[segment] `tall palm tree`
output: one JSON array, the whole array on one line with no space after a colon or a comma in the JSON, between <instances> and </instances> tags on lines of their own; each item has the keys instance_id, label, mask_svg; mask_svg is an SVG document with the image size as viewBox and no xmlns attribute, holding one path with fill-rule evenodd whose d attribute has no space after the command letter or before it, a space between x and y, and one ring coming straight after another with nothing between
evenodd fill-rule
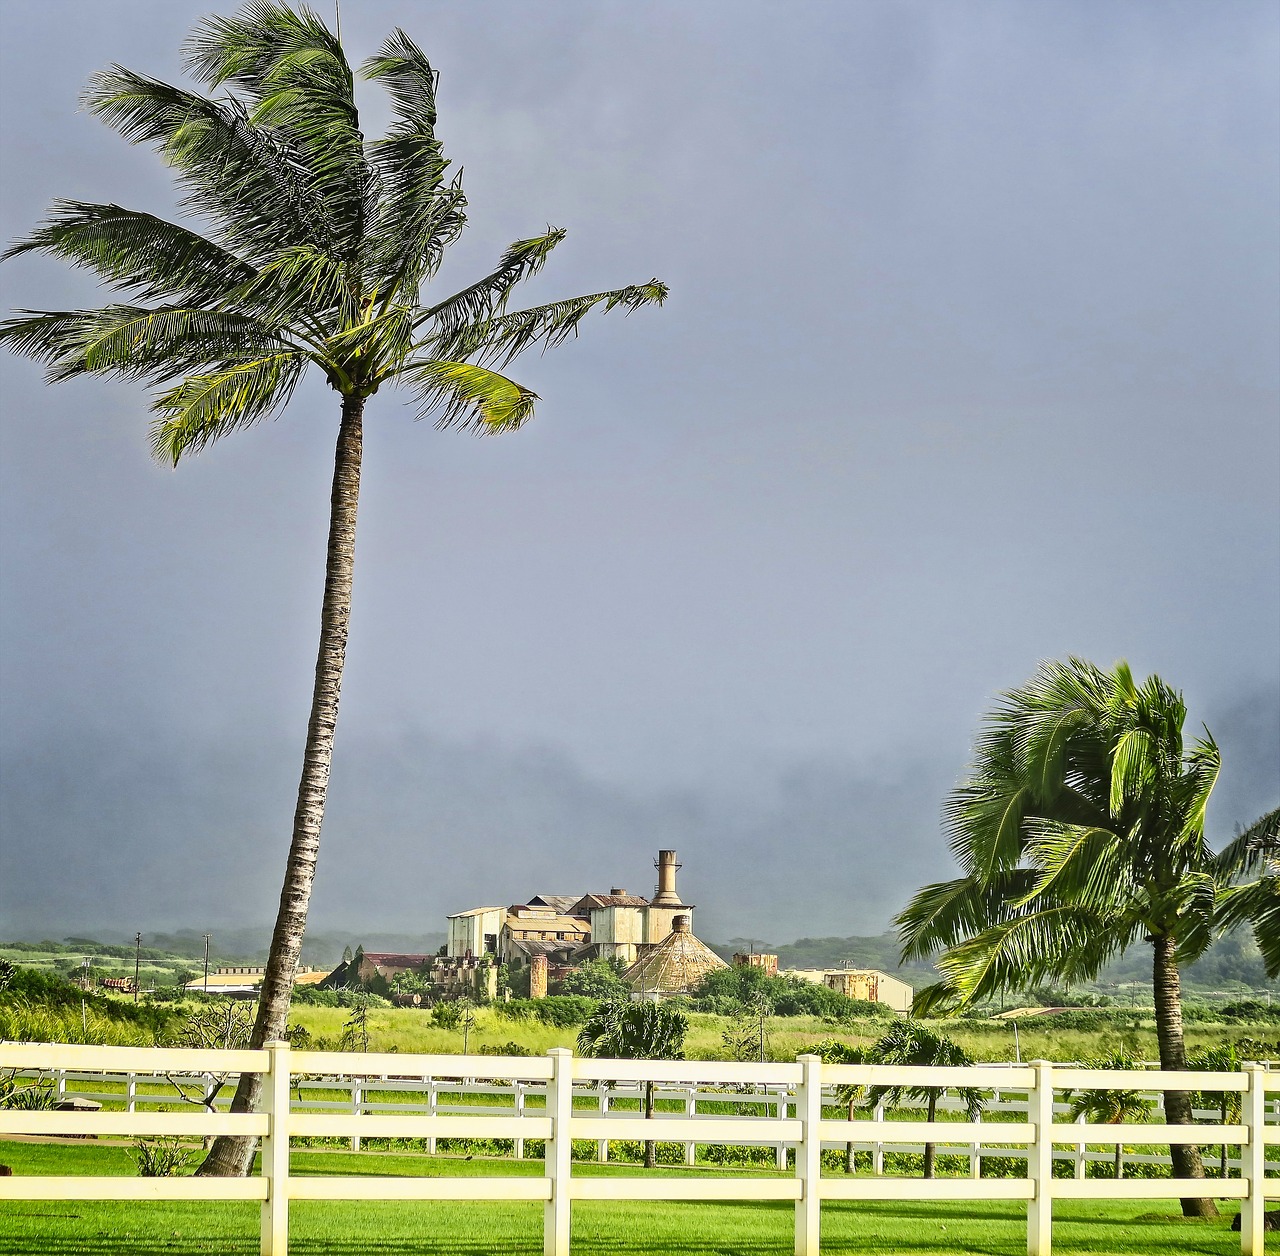
<instances>
[{"instance_id":1,"label":"tall palm tree","mask_svg":"<svg viewBox=\"0 0 1280 1256\"><path fill-rule=\"evenodd\" d=\"M1208 733L1187 748L1182 737L1186 711L1182 697L1155 675L1139 685L1123 661L1107 673L1075 658L1044 664L1027 684L1004 695L979 736L970 778L951 794L943 812L951 847L964 876L922 888L899 917L904 959L942 952L936 963L944 979L917 995L917 1010L965 1004L994 993L1051 981L1092 979L1104 964L1141 940L1152 945L1156 1025L1161 1066L1168 1071L1186 1068L1178 965L1198 958L1211 940L1221 875L1204 836L1205 809L1220 768L1219 751ZM1176 1177L1204 1177L1199 1147L1179 1144L1171 1149ZM1173 1124L1193 1124L1190 1096L1180 1091L1165 1095L1166 1119ZM1212 1200L1183 1200L1186 1215L1217 1216Z\"/></svg>"},{"instance_id":2,"label":"tall palm tree","mask_svg":"<svg viewBox=\"0 0 1280 1256\"><path fill-rule=\"evenodd\" d=\"M578 1052L589 1057L624 1059L673 1060L683 1059L683 1046L688 1027L687 1018L677 1009L659 1002L616 999L602 1003L583 1026L577 1038ZM655 1082L647 1080L645 1087L644 1117L653 1118ZM645 1141L645 1168L656 1168L656 1140Z\"/></svg>"},{"instance_id":3,"label":"tall palm tree","mask_svg":"<svg viewBox=\"0 0 1280 1256\"><path fill-rule=\"evenodd\" d=\"M863 1062L870 1064L921 1067L962 1067L974 1063L967 1052L947 1036L914 1022L904 1021L894 1026L864 1053ZM934 1123L941 1088L934 1086L875 1085L866 1087L862 1102L864 1106L874 1109L883 1103L896 1107L909 1100L926 1102L926 1122ZM985 1103L981 1091L965 1087L957 1090L965 1102L969 1121L976 1121ZM935 1177L936 1145L927 1141L924 1149L922 1177L929 1179Z\"/></svg>"},{"instance_id":4,"label":"tall palm tree","mask_svg":"<svg viewBox=\"0 0 1280 1256\"><path fill-rule=\"evenodd\" d=\"M521 351L566 341L592 309L629 311L664 299L667 289L657 281L509 311L512 288L540 269L565 233L556 228L512 244L490 273L452 295L425 290L464 227L466 199L435 134L437 76L421 50L399 29L360 70L389 93L392 121L384 138L365 141L354 99L354 75L339 40L312 11L271 0L253 0L235 16L203 19L185 45L185 67L209 93L188 91L114 65L90 81L83 103L130 142L152 144L174 171L197 223L192 228L114 205L57 201L46 222L5 256L39 250L91 270L128 301L87 310L21 312L0 327L0 341L46 364L50 382L93 373L158 384L151 438L156 457L174 462L279 410L309 368L317 369L340 399L321 627L314 691L286 872L253 1034L254 1047L283 1035L317 857L348 631L365 404L384 384L405 386L420 416L434 415L439 425L495 434L517 428L532 415L536 395L503 372ZM202 1172L246 1172L252 1154L250 1140L219 1139ZM257 1098L259 1078L246 1074L236 1092L235 1110L246 1110Z\"/></svg>"}]
</instances>

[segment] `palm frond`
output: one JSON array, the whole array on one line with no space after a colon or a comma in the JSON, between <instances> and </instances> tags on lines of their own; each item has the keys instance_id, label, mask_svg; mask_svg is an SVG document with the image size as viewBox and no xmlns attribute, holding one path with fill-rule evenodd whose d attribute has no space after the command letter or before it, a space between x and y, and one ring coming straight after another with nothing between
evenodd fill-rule
<instances>
[{"instance_id":1,"label":"palm frond","mask_svg":"<svg viewBox=\"0 0 1280 1256\"><path fill-rule=\"evenodd\" d=\"M347 326L359 317L348 265L309 245L290 245L282 248L230 297L231 301L260 312L260 317L274 325L286 325L301 319L313 328L327 327L331 330Z\"/></svg>"},{"instance_id":2,"label":"palm frond","mask_svg":"<svg viewBox=\"0 0 1280 1256\"><path fill-rule=\"evenodd\" d=\"M1276 808L1258 819L1235 838L1216 858L1215 863L1225 874L1235 877L1257 873L1280 859L1280 808Z\"/></svg>"},{"instance_id":3,"label":"palm frond","mask_svg":"<svg viewBox=\"0 0 1280 1256\"><path fill-rule=\"evenodd\" d=\"M1137 924L1123 917L1103 918L1074 906L1061 905L1027 909L947 950L934 962L959 1007L1006 989L1017 989L1047 981L1064 979L1074 981L1092 979L1108 960L1131 944L1139 932Z\"/></svg>"},{"instance_id":4,"label":"palm frond","mask_svg":"<svg viewBox=\"0 0 1280 1256\"><path fill-rule=\"evenodd\" d=\"M418 402L418 418L424 418L433 413L438 414L437 428L461 427L485 433L497 433L517 428L532 416L536 394L495 371L471 363L447 361L432 361L407 366L402 375L414 388Z\"/></svg>"},{"instance_id":5,"label":"palm frond","mask_svg":"<svg viewBox=\"0 0 1280 1256\"><path fill-rule=\"evenodd\" d=\"M363 320L328 338L325 345L331 360L342 367L350 377L361 376L368 387L376 388L383 379L396 376L413 347L413 312L404 306L393 306L377 315Z\"/></svg>"},{"instance_id":6,"label":"palm frond","mask_svg":"<svg viewBox=\"0 0 1280 1256\"><path fill-rule=\"evenodd\" d=\"M902 960L926 959L935 953L987 928L1001 918L1006 899L1021 897L1034 882L1035 874L1032 870L1012 869L986 880L971 876L924 886L894 919L902 947Z\"/></svg>"},{"instance_id":7,"label":"palm frond","mask_svg":"<svg viewBox=\"0 0 1280 1256\"><path fill-rule=\"evenodd\" d=\"M299 348L252 317L195 308L113 305L86 311L19 311L17 317L0 325L0 342L20 353L46 364L46 379L56 382L84 374L109 375L157 383L172 379L234 356L253 356L283 348Z\"/></svg>"},{"instance_id":8,"label":"palm frond","mask_svg":"<svg viewBox=\"0 0 1280 1256\"><path fill-rule=\"evenodd\" d=\"M620 307L629 312L649 304L662 304L668 294L666 286L655 279L648 283L574 298L497 316L476 325L445 329L426 338L433 352L446 357L473 358L487 365L505 366L532 345L541 343L544 349L560 344L576 334L582 319L592 310L599 306L606 313Z\"/></svg>"},{"instance_id":9,"label":"palm frond","mask_svg":"<svg viewBox=\"0 0 1280 1256\"><path fill-rule=\"evenodd\" d=\"M1128 872L1122 843L1110 829L1069 825L1038 819L1029 823L1027 857L1038 873L1034 884L1021 899L1012 900L1012 907L1023 908L1037 898L1043 901L1054 899L1100 914L1107 914L1119 909L1128 890Z\"/></svg>"},{"instance_id":10,"label":"palm frond","mask_svg":"<svg viewBox=\"0 0 1280 1256\"><path fill-rule=\"evenodd\" d=\"M113 205L56 200L45 223L0 255L0 262L27 252L41 251L94 271L106 283L130 291L141 301L178 297L184 305L215 304L255 278L254 268L215 243L194 232L151 215Z\"/></svg>"},{"instance_id":11,"label":"palm frond","mask_svg":"<svg viewBox=\"0 0 1280 1256\"><path fill-rule=\"evenodd\" d=\"M1216 919L1221 891L1220 879L1209 871L1185 872L1180 878L1175 891L1178 900L1175 919L1176 959L1179 964L1192 963L1201 957L1214 940Z\"/></svg>"},{"instance_id":12,"label":"palm frond","mask_svg":"<svg viewBox=\"0 0 1280 1256\"><path fill-rule=\"evenodd\" d=\"M1158 770L1153 757L1158 748L1149 730L1142 727L1130 727L1122 732L1113 751L1110 790L1110 809L1113 816L1121 815L1128 801L1141 793L1156 781Z\"/></svg>"},{"instance_id":13,"label":"palm frond","mask_svg":"<svg viewBox=\"0 0 1280 1256\"><path fill-rule=\"evenodd\" d=\"M339 41L315 13L269 0L253 0L233 17L208 16L196 25L184 48L186 65L196 78L214 88L228 84L241 88L251 100L250 118L256 129L265 129L282 138L299 156L307 172L309 189L322 201L337 231L338 243L353 252L330 251L353 263L363 242L365 216L373 199L372 173L366 161L354 95L353 76Z\"/></svg>"},{"instance_id":14,"label":"palm frond","mask_svg":"<svg viewBox=\"0 0 1280 1256\"><path fill-rule=\"evenodd\" d=\"M151 428L151 444L156 457L176 464L184 454L198 452L219 437L254 424L287 402L308 361L298 352L281 352L245 362L230 362L210 373L190 376L177 386L158 397L152 406L158 416Z\"/></svg>"},{"instance_id":15,"label":"palm frond","mask_svg":"<svg viewBox=\"0 0 1280 1256\"><path fill-rule=\"evenodd\" d=\"M516 284L536 274L543 266L554 248L565 238L564 229L549 227L544 235L517 241L509 247L494 270L487 276L427 310L420 318L437 320L443 336L487 322L504 309L510 293Z\"/></svg>"},{"instance_id":16,"label":"palm frond","mask_svg":"<svg viewBox=\"0 0 1280 1256\"><path fill-rule=\"evenodd\" d=\"M327 206L311 185L302 157L278 134L252 125L244 105L233 98L216 102L115 65L91 78L83 97L84 106L132 143L150 143L176 172L186 191L184 207L215 220L227 245L253 263L269 259L281 246L309 244L334 254L340 242Z\"/></svg>"},{"instance_id":17,"label":"palm frond","mask_svg":"<svg viewBox=\"0 0 1280 1256\"><path fill-rule=\"evenodd\" d=\"M369 153L382 190L381 208L370 230L371 251L370 264L382 287L389 287L393 296L403 290L414 296L423 281L436 273L445 250L464 229L466 200L459 177L447 186L443 181L448 164L435 134L437 75L420 49L401 29L394 30L377 55L363 63L362 75L383 84L391 97L394 121L385 137L370 144Z\"/></svg>"}]
</instances>

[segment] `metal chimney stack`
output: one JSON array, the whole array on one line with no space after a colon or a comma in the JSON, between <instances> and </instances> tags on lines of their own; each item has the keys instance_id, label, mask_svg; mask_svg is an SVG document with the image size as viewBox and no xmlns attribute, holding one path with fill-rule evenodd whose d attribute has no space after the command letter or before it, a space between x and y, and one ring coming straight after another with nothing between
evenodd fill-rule
<instances>
[{"instance_id":1,"label":"metal chimney stack","mask_svg":"<svg viewBox=\"0 0 1280 1256\"><path fill-rule=\"evenodd\" d=\"M655 867L658 871L658 883L657 892L650 905L657 907L672 907L683 906L676 889L676 872L681 866L676 859L676 852L672 850L660 850L658 859L655 863Z\"/></svg>"}]
</instances>

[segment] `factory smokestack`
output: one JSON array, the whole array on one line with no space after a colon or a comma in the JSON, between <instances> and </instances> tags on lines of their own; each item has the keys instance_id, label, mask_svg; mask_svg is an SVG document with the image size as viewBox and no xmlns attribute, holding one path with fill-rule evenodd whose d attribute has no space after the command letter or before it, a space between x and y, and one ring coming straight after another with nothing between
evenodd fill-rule
<instances>
[{"instance_id":1,"label":"factory smokestack","mask_svg":"<svg viewBox=\"0 0 1280 1256\"><path fill-rule=\"evenodd\" d=\"M681 866L676 860L676 852L672 850L660 850L658 860L654 862L658 872L658 881L657 892L650 905L661 907L670 907L683 906L676 889L676 872Z\"/></svg>"}]
</instances>

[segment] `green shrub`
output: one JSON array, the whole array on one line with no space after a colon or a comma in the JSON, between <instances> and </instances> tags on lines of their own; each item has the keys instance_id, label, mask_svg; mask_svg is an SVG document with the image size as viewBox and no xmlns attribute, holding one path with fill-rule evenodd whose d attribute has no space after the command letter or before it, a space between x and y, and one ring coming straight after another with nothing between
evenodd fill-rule
<instances>
[{"instance_id":1,"label":"green shrub","mask_svg":"<svg viewBox=\"0 0 1280 1256\"><path fill-rule=\"evenodd\" d=\"M194 1153L192 1149L184 1146L176 1137L147 1140L141 1139L135 1141L133 1149L128 1153L141 1177L167 1177L182 1176Z\"/></svg>"},{"instance_id":2,"label":"green shrub","mask_svg":"<svg viewBox=\"0 0 1280 1256\"><path fill-rule=\"evenodd\" d=\"M775 1016L813 1016L841 1023L850 1021L891 1017L895 1014L883 1004L853 999L824 985L819 985L792 977L770 975L757 968L737 966L708 973L693 991L692 1005L694 1010L729 1016L738 1015L765 999Z\"/></svg>"},{"instance_id":3,"label":"green shrub","mask_svg":"<svg viewBox=\"0 0 1280 1256\"><path fill-rule=\"evenodd\" d=\"M619 964L606 959L598 959L585 962L568 973L560 984L560 992L564 995L573 995L601 1001L613 998L627 998L631 989L622 977Z\"/></svg>"},{"instance_id":4,"label":"green shrub","mask_svg":"<svg viewBox=\"0 0 1280 1256\"><path fill-rule=\"evenodd\" d=\"M558 995L540 999L514 999L506 1003L493 1004L494 1010L498 1015L513 1019L536 1019L552 1027L565 1028L584 1024L595 1011L598 1005L596 1000L577 995Z\"/></svg>"}]
</instances>

